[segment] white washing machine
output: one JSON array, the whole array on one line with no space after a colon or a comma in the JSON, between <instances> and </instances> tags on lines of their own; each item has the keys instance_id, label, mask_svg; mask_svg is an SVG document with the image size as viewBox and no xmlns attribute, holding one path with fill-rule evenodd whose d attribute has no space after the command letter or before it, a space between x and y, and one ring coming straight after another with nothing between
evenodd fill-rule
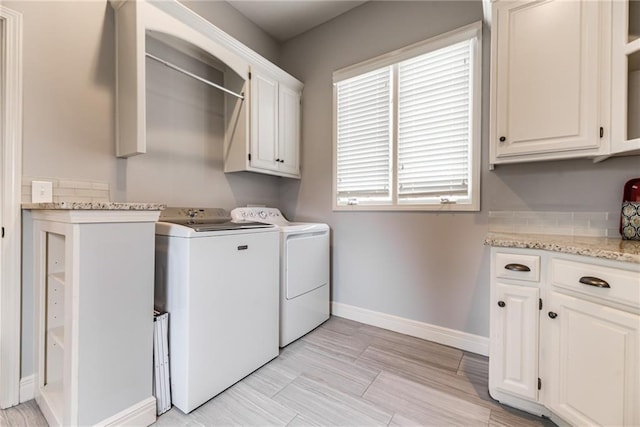
<instances>
[{"instance_id":1,"label":"white washing machine","mask_svg":"<svg viewBox=\"0 0 640 427\"><path fill-rule=\"evenodd\" d=\"M156 309L169 312L169 357L171 390L173 404L184 412L188 413L277 356L279 351L279 234L277 228L263 223L232 223L227 212L222 209L167 208L161 215L156 227L156 254L155 301Z\"/></svg>"},{"instance_id":2,"label":"white washing machine","mask_svg":"<svg viewBox=\"0 0 640 427\"><path fill-rule=\"evenodd\" d=\"M232 220L239 223L248 222L261 222L277 226L280 231L280 346L283 347L314 329L329 318L330 294L329 225L321 223L293 223L288 221L277 208L245 207L231 210Z\"/></svg>"}]
</instances>

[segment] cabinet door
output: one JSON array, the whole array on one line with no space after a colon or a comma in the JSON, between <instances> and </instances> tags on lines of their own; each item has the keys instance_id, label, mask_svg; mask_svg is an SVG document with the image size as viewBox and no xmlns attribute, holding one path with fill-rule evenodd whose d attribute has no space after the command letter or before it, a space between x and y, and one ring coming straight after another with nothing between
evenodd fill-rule
<instances>
[{"instance_id":1,"label":"cabinet door","mask_svg":"<svg viewBox=\"0 0 640 427\"><path fill-rule=\"evenodd\" d=\"M500 283L496 283L493 288L491 306L490 375L490 389L500 389L534 401L538 399L538 367L539 289L534 287L520 286Z\"/></svg>"},{"instance_id":2,"label":"cabinet door","mask_svg":"<svg viewBox=\"0 0 640 427\"><path fill-rule=\"evenodd\" d=\"M600 143L599 98L599 2L585 0L575 1L548 0L523 2L495 2L492 47L492 120L491 135L492 161L523 155L540 155L554 153L556 157L568 157L566 151L581 149L597 149Z\"/></svg>"},{"instance_id":3,"label":"cabinet door","mask_svg":"<svg viewBox=\"0 0 640 427\"><path fill-rule=\"evenodd\" d=\"M550 304L551 318L546 314L545 321L549 323L550 338L549 365L552 369L549 380L549 408L566 421L573 425L609 425L624 426L639 425L640 373L638 367L640 359L640 344L639 339L640 317L636 315L555 292L551 292Z\"/></svg>"},{"instance_id":4,"label":"cabinet door","mask_svg":"<svg viewBox=\"0 0 640 427\"><path fill-rule=\"evenodd\" d=\"M299 157L300 135L300 93L280 84L279 93L279 133L278 156L280 164L280 171L290 174L299 175Z\"/></svg>"},{"instance_id":5,"label":"cabinet door","mask_svg":"<svg viewBox=\"0 0 640 427\"><path fill-rule=\"evenodd\" d=\"M277 123L278 103L278 82L270 77L253 72L251 79L251 157L250 163L252 167L271 170L278 170L278 163L276 163L278 135Z\"/></svg>"}]
</instances>

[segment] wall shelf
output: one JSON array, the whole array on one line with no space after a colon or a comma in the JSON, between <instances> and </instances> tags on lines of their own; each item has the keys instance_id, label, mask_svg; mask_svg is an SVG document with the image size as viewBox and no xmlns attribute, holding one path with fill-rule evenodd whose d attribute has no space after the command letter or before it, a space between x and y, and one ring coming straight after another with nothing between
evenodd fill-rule
<instances>
[{"instance_id":1,"label":"wall shelf","mask_svg":"<svg viewBox=\"0 0 640 427\"><path fill-rule=\"evenodd\" d=\"M161 1L147 0L109 0L116 13L117 98L116 127L116 155L121 158L146 153L146 107L145 103L147 38L152 38L219 70L223 73L223 86L234 93L243 94L244 99L225 94L225 140L224 147L225 171L247 170L280 176L299 177L299 109L292 108L289 94L293 93L299 105L302 88L301 82L221 30L176 0ZM275 133L275 138L252 134L252 121L257 119L253 111L260 108L265 104L252 103L252 98L258 95L251 93L250 76L257 73L274 78L283 90L269 107L278 109L273 127L277 131L283 128L282 135ZM260 147L261 151L269 150L271 145L276 145L276 151L268 166L255 167L249 159L254 142L265 140L266 148ZM278 118L286 113L285 125L280 125ZM266 114L260 114L261 125ZM291 121L296 121L296 126L291 125Z\"/></svg>"}]
</instances>

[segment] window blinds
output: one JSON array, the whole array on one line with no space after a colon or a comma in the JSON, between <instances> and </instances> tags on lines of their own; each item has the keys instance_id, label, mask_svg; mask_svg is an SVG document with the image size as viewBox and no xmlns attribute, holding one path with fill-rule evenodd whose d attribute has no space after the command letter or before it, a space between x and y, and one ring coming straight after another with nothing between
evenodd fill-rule
<instances>
[{"instance_id":1,"label":"window blinds","mask_svg":"<svg viewBox=\"0 0 640 427\"><path fill-rule=\"evenodd\" d=\"M426 198L437 198L468 194L471 120L471 67L472 40L466 40L398 64L398 198L400 202L415 203Z\"/></svg>"},{"instance_id":2,"label":"window blinds","mask_svg":"<svg viewBox=\"0 0 640 427\"><path fill-rule=\"evenodd\" d=\"M390 200L391 160L391 130L392 114L391 83L391 67L385 67L380 69L337 83L337 197L355 203L368 199L375 200Z\"/></svg>"},{"instance_id":3,"label":"window blinds","mask_svg":"<svg viewBox=\"0 0 640 427\"><path fill-rule=\"evenodd\" d=\"M335 156L335 206L362 205L371 208L412 210L417 209L442 209L444 204L457 204L456 208L444 208L448 210L477 210L479 205L480 100L479 95L481 78L481 23L475 23L465 27L370 60L334 72Z\"/></svg>"}]
</instances>

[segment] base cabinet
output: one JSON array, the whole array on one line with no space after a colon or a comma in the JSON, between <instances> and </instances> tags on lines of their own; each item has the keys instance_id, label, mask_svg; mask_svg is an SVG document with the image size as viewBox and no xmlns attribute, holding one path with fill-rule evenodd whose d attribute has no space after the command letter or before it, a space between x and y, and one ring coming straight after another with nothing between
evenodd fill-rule
<instances>
[{"instance_id":1,"label":"base cabinet","mask_svg":"<svg viewBox=\"0 0 640 427\"><path fill-rule=\"evenodd\" d=\"M640 425L640 347L640 265L536 250L493 247L492 254L491 302L490 316L491 324L489 378L490 395L501 402L535 414L549 416L555 421L572 425L633 426ZM530 261L539 259L539 282L535 273L538 265Z\"/></svg>"},{"instance_id":2,"label":"base cabinet","mask_svg":"<svg viewBox=\"0 0 640 427\"><path fill-rule=\"evenodd\" d=\"M640 424L638 416L638 395L640 378L638 370L640 335L639 316L553 291L550 296L551 305L547 314L549 327L549 364L551 368L549 385L548 406L556 414L573 425L584 425L631 426Z\"/></svg>"},{"instance_id":3,"label":"base cabinet","mask_svg":"<svg viewBox=\"0 0 640 427\"><path fill-rule=\"evenodd\" d=\"M538 323L539 289L535 287L498 283L495 286L495 298L497 302L492 305L491 311L492 327L490 359L493 373L490 386L507 392L512 392L529 399L537 401L538 393Z\"/></svg>"},{"instance_id":4,"label":"base cabinet","mask_svg":"<svg viewBox=\"0 0 640 427\"><path fill-rule=\"evenodd\" d=\"M155 400L152 391L154 230L159 211L105 211L33 210L34 227L35 307L36 401L51 426L124 424L142 426L155 422Z\"/></svg>"}]
</instances>

